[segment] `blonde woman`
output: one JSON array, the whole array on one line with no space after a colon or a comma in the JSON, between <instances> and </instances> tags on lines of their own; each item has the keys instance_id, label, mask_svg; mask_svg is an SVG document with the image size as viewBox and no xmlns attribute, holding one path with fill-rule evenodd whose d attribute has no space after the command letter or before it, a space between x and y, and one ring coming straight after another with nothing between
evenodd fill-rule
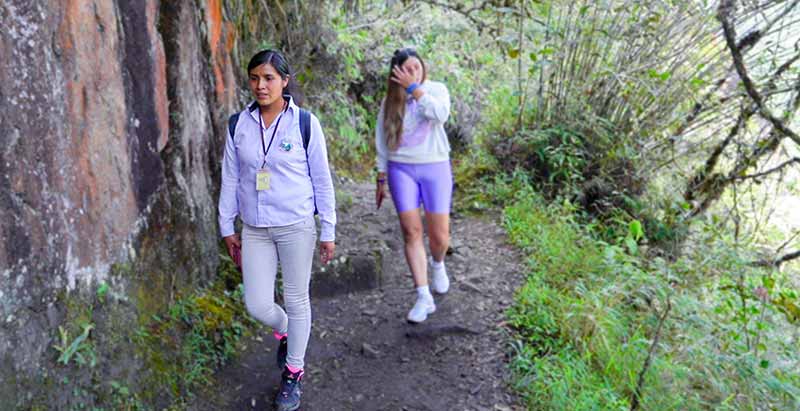
<instances>
[{"instance_id":1,"label":"blonde woman","mask_svg":"<svg viewBox=\"0 0 800 411\"><path fill-rule=\"evenodd\" d=\"M407 48L395 51L391 59L387 95L383 101L377 120L376 133L377 162L376 205L380 207L386 195L385 188L387 182L398 214L403 235L405 256L411 271L417 297L406 318L409 322L420 323L437 310L431 290L444 295L449 289L449 279L443 262L449 243L449 219L453 182L449 156L450 146L443 126L449 116L450 106L449 92L444 84L428 80L424 62L415 50ZM431 279L429 287L420 205L424 206L430 249Z\"/></svg>"}]
</instances>

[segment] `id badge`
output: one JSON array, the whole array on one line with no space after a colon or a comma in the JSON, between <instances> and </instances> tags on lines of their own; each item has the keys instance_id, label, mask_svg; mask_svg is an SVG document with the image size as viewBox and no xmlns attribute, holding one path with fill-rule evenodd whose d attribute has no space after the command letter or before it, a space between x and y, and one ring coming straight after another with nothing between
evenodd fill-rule
<instances>
[{"instance_id":1,"label":"id badge","mask_svg":"<svg viewBox=\"0 0 800 411\"><path fill-rule=\"evenodd\" d=\"M270 172L266 169L260 169L256 174L256 191L264 191L270 189Z\"/></svg>"}]
</instances>

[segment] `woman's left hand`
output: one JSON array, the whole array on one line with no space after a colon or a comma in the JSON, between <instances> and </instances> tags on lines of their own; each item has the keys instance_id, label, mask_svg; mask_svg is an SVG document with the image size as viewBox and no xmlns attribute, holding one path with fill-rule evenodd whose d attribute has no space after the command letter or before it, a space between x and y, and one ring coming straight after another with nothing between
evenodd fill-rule
<instances>
[{"instance_id":1,"label":"woman's left hand","mask_svg":"<svg viewBox=\"0 0 800 411\"><path fill-rule=\"evenodd\" d=\"M335 247L335 243L332 241L321 241L320 244L320 258L323 265L325 265L332 261L334 257Z\"/></svg>"},{"instance_id":2,"label":"woman's left hand","mask_svg":"<svg viewBox=\"0 0 800 411\"><path fill-rule=\"evenodd\" d=\"M406 90L410 85L416 81L416 79L414 75L404 69L400 66L394 66L392 69L392 75L391 80L400 85Z\"/></svg>"}]
</instances>

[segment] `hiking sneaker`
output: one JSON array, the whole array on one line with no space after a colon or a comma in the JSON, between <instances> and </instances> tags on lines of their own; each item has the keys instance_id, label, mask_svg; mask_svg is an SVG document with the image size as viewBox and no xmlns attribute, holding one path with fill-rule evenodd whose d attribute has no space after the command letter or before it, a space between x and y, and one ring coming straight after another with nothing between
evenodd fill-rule
<instances>
[{"instance_id":1,"label":"hiking sneaker","mask_svg":"<svg viewBox=\"0 0 800 411\"><path fill-rule=\"evenodd\" d=\"M449 290L450 282L445 267L444 262L437 264L431 259L432 272L431 279L431 287L434 292L441 294L445 294Z\"/></svg>"},{"instance_id":2,"label":"hiking sneaker","mask_svg":"<svg viewBox=\"0 0 800 411\"><path fill-rule=\"evenodd\" d=\"M295 411L301 406L302 384L302 371L298 371L297 373L292 373L288 368L284 368L281 381L280 389L275 400L276 411Z\"/></svg>"},{"instance_id":3,"label":"hiking sneaker","mask_svg":"<svg viewBox=\"0 0 800 411\"><path fill-rule=\"evenodd\" d=\"M279 339L279 345L277 350L276 361L278 368L283 369L286 364L287 355L288 351L288 338L286 334Z\"/></svg>"},{"instance_id":4,"label":"hiking sneaker","mask_svg":"<svg viewBox=\"0 0 800 411\"><path fill-rule=\"evenodd\" d=\"M434 313L436 309L434 302L432 299L429 300L425 298L417 298L416 302L412 308L409 312L407 316L407 320L412 323L420 323L426 320L428 315Z\"/></svg>"}]
</instances>

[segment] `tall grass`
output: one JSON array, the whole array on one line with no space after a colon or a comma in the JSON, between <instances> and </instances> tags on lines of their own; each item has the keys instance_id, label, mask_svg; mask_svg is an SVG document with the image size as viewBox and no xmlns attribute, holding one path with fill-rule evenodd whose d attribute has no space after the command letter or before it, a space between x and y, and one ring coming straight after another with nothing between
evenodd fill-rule
<instances>
[{"instance_id":1,"label":"tall grass","mask_svg":"<svg viewBox=\"0 0 800 411\"><path fill-rule=\"evenodd\" d=\"M512 344L514 355L510 365L515 377L514 385L530 410L629 410L637 392L640 410L796 410L800 403L800 373L796 368L799 353L789 348L796 343L769 331L792 326L778 310L764 306L764 315L744 313L723 280L707 273L724 268L739 270L745 269L735 261L718 254L698 268L700 256L672 263L659 258L647 259L622 239L616 244L597 240L597 227L579 223L575 208L568 203L547 205L541 196L529 189L517 191L504 211L504 223L512 242L526 252L529 272L527 282L515 295L515 304L507 313L509 323L516 331ZM648 368L644 368L661 315L670 307ZM745 338L753 339L760 332L761 353L757 353L742 343ZM705 280L691 279L687 268Z\"/></svg>"}]
</instances>

